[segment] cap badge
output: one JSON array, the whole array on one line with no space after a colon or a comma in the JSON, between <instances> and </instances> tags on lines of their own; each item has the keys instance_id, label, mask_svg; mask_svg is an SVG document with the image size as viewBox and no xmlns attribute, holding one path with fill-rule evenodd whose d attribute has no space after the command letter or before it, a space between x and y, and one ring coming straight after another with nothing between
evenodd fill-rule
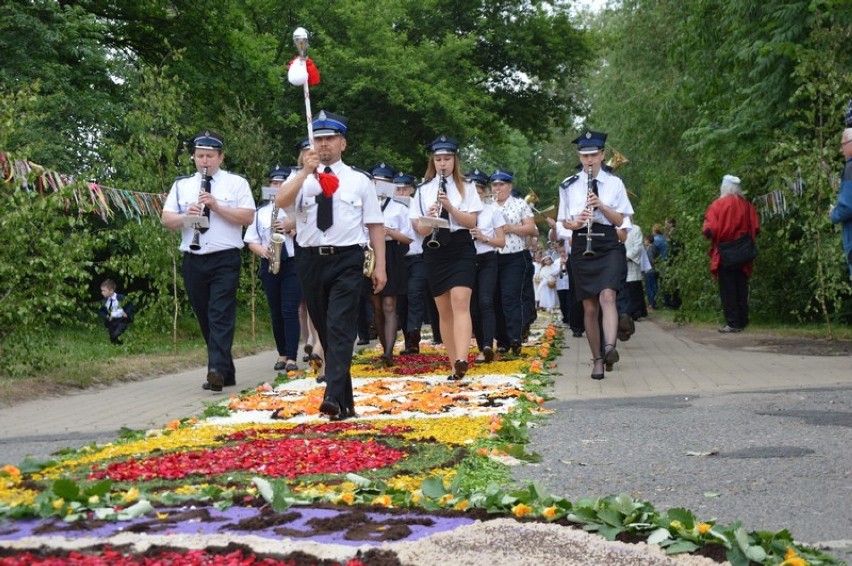
<instances>
[{"instance_id":1,"label":"cap badge","mask_svg":"<svg viewBox=\"0 0 852 566\"><path fill-rule=\"evenodd\" d=\"M587 131L587 134L586 132L585 136L587 139L591 139L592 137L592 133Z\"/></svg>"},{"instance_id":2,"label":"cap badge","mask_svg":"<svg viewBox=\"0 0 852 566\"><path fill-rule=\"evenodd\" d=\"M321 110L318 116L318 120L320 121L324 121L328 118L327 117L325 113L324 110Z\"/></svg>"}]
</instances>

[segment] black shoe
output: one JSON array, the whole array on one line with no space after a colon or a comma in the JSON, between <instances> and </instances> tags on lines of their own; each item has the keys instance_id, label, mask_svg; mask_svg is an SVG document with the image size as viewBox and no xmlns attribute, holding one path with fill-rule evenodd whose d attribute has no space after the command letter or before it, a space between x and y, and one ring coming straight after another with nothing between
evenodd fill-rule
<instances>
[{"instance_id":1,"label":"black shoe","mask_svg":"<svg viewBox=\"0 0 852 566\"><path fill-rule=\"evenodd\" d=\"M604 365L606 373L607 372L612 372L614 367L614 365L610 363L606 363L605 361Z\"/></svg>"},{"instance_id":2,"label":"black shoe","mask_svg":"<svg viewBox=\"0 0 852 566\"><path fill-rule=\"evenodd\" d=\"M468 362L464 360L456 360L454 363L454 376L456 380L460 380L464 378L469 368Z\"/></svg>"},{"instance_id":3,"label":"black shoe","mask_svg":"<svg viewBox=\"0 0 852 566\"><path fill-rule=\"evenodd\" d=\"M504 346L498 346L497 353L499 354L503 354L507 353L508 349Z\"/></svg>"},{"instance_id":4,"label":"black shoe","mask_svg":"<svg viewBox=\"0 0 852 566\"><path fill-rule=\"evenodd\" d=\"M209 389L210 391L219 392L223 390L224 382L224 377L218 370L214 369L209 369L206 380L207 379L206 383L209 387L204 389Z\"/></svg>"},{"instance_id":5,"label":"black shoe","mask_svg":"<svg viewBox=\"0 0 852 566\"><path fill-rule=\"evenodd\" d=\"M330 398L325 398L319 408L319 412L328 416L333 417L340 415L341 409L337 402Z\"/></svg>"},{"instance_id":6,"label":"black shoe","mask_svg":"<svg viewBox=\"0 0 852 566\"><path fill-rule=\"evenodd\" d=\"M325 381L325 376L320 376L318 375L315 379L316 383L324 383Z\"/></svg>"},{"instance_id":7,"label":"black shoe","mask_svg":"<svg viewBox=\"0 0 852 566\"><path fill-rule=\"evenodd\" d=\"M603 372L601 373L592 373L590 377L594 380L600 380L604 379L605 375ZM593 360L593 364L599 361L602 361L602 358L596 358ZM594 372L594 367L593 370Z\"/></svg>"},{"instance_id":8,"label":"black shoe","mask_svg":"<svg viewBox=\"0 0 852 566\"><path fill-rule=\"evenodd\" d=\"M330 421L341 421L356 417L354 410L346 408L340 410L338 414L330 417Z\"/></svg>"},{"instance_id":9,"label":"black shoe","mask_svg":"<svg viewBox=\"0 0 852 566\"><path fill-rule=\"evenodd\" d=\"M277 371L285 370L286 366L286 362L284 361L280 361L276 362L273 369Z\"/></svg>"},{"instance_id":10,"label":"black shoe","mask_svg":"<svg viewBox=\"0 0 852 566\"><path fill-rule=\"evenodd\" d=\"M380 358L379 362L381 366L388 368L394 366L393 355L383 354Z\"/></svg>"},{"instance_id":11,"label":"black shoe","mask_svg":"<svg viewBox=\"0 0 852 566\"><path fill-rule=\"evenodd\" d=\"M489 363L494 360L495 354L491 346L487 346L483 348L482 352L485 363Z\"/></svg>"},{"instance_id":12,"label":"black shoe","mask_svg":"<svg viewBox=\"0 0 852 566\"><path fill-rule=\"evenodd\" d=\"M635 331L635 324L631 316L627 313L623 313L619 315L618 324L618 331L619 331L625 334L632 335Z\"/></svg>"},{"instance_id":13,"label":"black shoe","mask_svg":"<svg viewBox=\"0 0 852 566\"><path fill-rule=\"evenodd\" d=\"M630 333L624 332L618 329L617 334L617 339L622 342L627 341L630 339L631 335Z\"/></svg>"},{"instance_id":14,"label":"black shoe","mask_svg":"<svg viewBox=\"0 0 852 566\"><path fill-rule=\"evenodd\" d=\"M572 336L575 338L582 338L583 336L583 331L572 331Z\"/></svg>"},{"instance_id":15,"label":"black shoe","mask_svg":"<svg viewBox=\"0 0 852 566\"><path fill-rule=\"evenodd\" d=\"M313 348L312 344L306 343L303 348L304 353L309 356L313 352Z\"/></svg>"},{"instance_id":16,"label":"black shoe","mask_svg":"<svg viewBox=\"0 0 852 566\"><path fill-rule=\"evenodd\" d=\"M605 346L605 351L603 359L605 363L611 365L619 361L620 357L614 344L609 344Z\"/></svg>"},{"instance_id":17,"label":"black shoe","mask_svg":"<svg viewBox=\"0 0 852 566\"><path fill-rule=\"evenodd\" d=\"M286 363L284 368L286 372L294 371L298 371L298 366L295 361L291 361Z\"/></svg>"},{"instance_id":18,"label":"black shoe","mask_svg":"<svg viewBox=\"0 0 852 566\"><path fill-rule=\"evenodd\" d=\"M356 343L356 345L366 345L370 343L370 340L368 339L359 339Z\"/></svg>"},{"instance_id":19,"label":"black shoe","mask_svg":"<svg viewBox=\"0 0 852 566\"><path fill-rule=\"evenodd\" d=\"M522 343L519 341L516 341L512 342L511 347L512 354L516 356L520 356L521 352Z\"/></svg>"}]
</instances>

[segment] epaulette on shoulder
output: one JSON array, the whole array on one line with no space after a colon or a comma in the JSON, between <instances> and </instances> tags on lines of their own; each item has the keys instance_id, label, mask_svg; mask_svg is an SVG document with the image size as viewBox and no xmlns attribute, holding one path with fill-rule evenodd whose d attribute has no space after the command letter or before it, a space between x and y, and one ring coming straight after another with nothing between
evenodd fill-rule
<instances>
[{"instance_id":1,"label":"epaulette on shoulder","mask_svg":"<svg viewBox=\"0 0 852 566\"><path fill-rule=\"evenodd\" d=\"M355 171L364 175L369 179L372 180L373 178L371 174L366 171L350 165L350 168L354 171Z\"/></svg>"},{"instance_id":2,"label":"epaulette on shoulder","mask_svg":"<svg viewBox=\"0 0 852 566\"><path fill-rule=\"evenodd\" d=\"M572 176L565 179L560 185L560 189L566 188L572 184L579 178L579 174L576 174Z\"/></svg>"},{"instance_id":3,"label":"epaulette on shoulder","mask_svg":"<svg viewBox=\"0 0 852 566\"><path fill-rule=\"evenodd\" d=\"M195 174L193 173L191 174L189 174L176 177L174 180L175 183L184 179L186 179L194 177Z\"/></svg>"}]
</instances>

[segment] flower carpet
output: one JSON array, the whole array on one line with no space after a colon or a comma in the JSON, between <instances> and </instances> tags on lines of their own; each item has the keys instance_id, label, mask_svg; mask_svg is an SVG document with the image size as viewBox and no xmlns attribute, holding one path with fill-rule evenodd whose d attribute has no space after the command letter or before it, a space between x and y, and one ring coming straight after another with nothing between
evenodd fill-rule
<instances>
[{"instance_id":1,"label":"flower carpet","mask_svg":"<svg viewBox=\"0 0 852 566\"><path fill-rule=\"evenodd\" d=\"M742 531L699 521L687 509L657 513L650 504L623 496L573 502L541 492L535 485L510 485L508 467L537 459L527 451L527 429L548 413L543 404L554 372L562 333L552 325L534 329L521 354L481 364L470 358L471 367L465 381L448 382L449 369L439 349L426 348L421 355L397 357L395 367L380 367L376 350L364 350L354 356L352 370L357 418L335 423L318 414L324 388L311 374L294 371L208 407L204 414L167 423L158 430L126 431L114 442L63 451L50 461L28 461L0 468L0 566L39 564L304 564L389 565L401 563L391 543L410 543L456 532L490 519L505 517L577 528L612 539L653 542L672 554L695 553L747 564L752 562L830 564L816 551L798 548L783 534L759 539Z\"/></svg>"}]
</instances>

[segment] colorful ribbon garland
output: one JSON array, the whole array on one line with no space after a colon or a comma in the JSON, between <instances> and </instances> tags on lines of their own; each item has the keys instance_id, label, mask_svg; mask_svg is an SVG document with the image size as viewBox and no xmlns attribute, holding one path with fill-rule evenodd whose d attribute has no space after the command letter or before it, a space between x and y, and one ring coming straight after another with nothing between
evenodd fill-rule
<instances>
[{"instance_id":1,"label":"colorful ribbon garland","mask_svg":"<svg viewBox=\"0 0 852 566\"><path fill-rule=\"evenodd\" d=\"M51 192L55 193L65 188L69 188L77 210L81 213L90 211L99 215L105 223L118 212L127 218L138 220L145 216L161 216L166 195L119 189L102 185L95 182L77 183L74 178L48 169L24 159L14 159L7 153L0 151L0 174L7 185L17 185L25 190L43 195ZM66 205L67 210L71 205L70 200Z\"/></svg>"}]
</instances>

